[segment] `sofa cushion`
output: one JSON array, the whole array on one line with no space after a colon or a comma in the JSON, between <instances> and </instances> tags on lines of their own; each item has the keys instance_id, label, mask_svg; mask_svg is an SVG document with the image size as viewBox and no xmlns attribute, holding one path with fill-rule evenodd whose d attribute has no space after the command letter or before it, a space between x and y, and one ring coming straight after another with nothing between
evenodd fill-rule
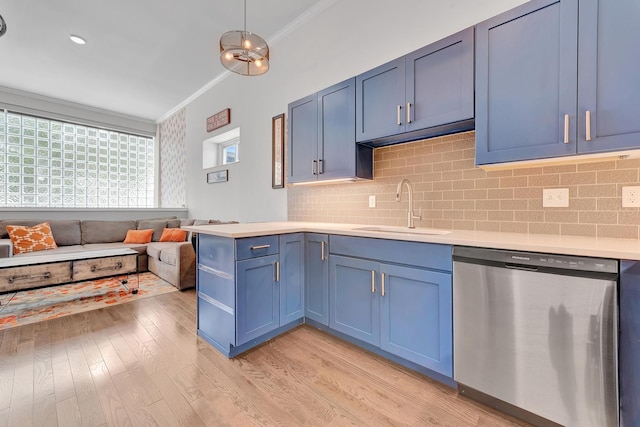
<instances>
[{"instance_id":1,"label":"sofa cushion","mask_svg":"<svg viewBox=\"0 0 640 427\"><path fill-rule=\"evenodd\" d=\"M82 240L82 244L105 243L120 242L121 245L124 240L129 229L136 229L136 221L112 221L90 220L81 220Z\"/></svg>"},{"instance_id":2,"label":"sofa cushion","mask_svg":"<svg viewBox=\"0 0 640 427\"><path fill-rule=\"evenodd\" d=\"M6 225L7 230L14 249L14 255L17 254L48 250L57 248L49 223L43 223L32 226Z\"/></svg>"},{"instance_id":3,"label":"sofa cushion","mask_svg":"<svg viewBox=\"0 0 640 427\"><path fill-rule=\"evenodd\" d=\"M108 243L90 244L83 245L83 248L87 250L119 249L126 248L132 249L136 251L141 255L147 254L147 245L143 244L125 244L121 242Z\"/></svg>"},{"instance_id":4,"label":"sofa cushion","mask_svg":"<svg viewBox=\"0 0 640 427\"><path fill-rule=\"evenodd\" d=\"M193 225L194 221L194 219L185 218L181 218L180 221L180 227Z\"/></svg>"},{"instance_id":5,"label":"sofa cushion","mask_svg":"<svg viewBox=\"0 0 640 427\"><path fill-rule=\"evenodd\" d=\"M153 230L153 233L151 241L155 242L159 240L162 234L163 229L167 227L167 219L156 219L152 220L137 220L137 230L149 229Z\"/></svg>"},{"instance_id":6,"label":"sofa cushion","mask_svg":"<svg viewBox=\"0 0 640 427\"><path fill-rule=\"evenodd\" d=\"M41 256L59 254L73 253L78 252L82 252L86 249L81 245L71 245L67 246L60 246L55 249L52 249L44 251L31 252L27 253L19 254L14 255L14 257L24 257Z\"/></svg>"},{"instance_id":7,"label":"sofa cushion","mask_svg":"<svg viewBox=\"0 0 640 427\"><path fill-rule=\"evenodd\" d=\"M173 265L177 265L177 260L179 247L180 246L173 242L153 242L147 246L147 252L148 256L152 257L166 264Z\"/></svg>"},{"instance_id":8,"label":"sofa cushion","mask_svg":"<svg viewBox=\"0 0 640 427\"><path fill-rule=\"evenodd\" d=\"M49 223L54 238L58 246L79 245L81 244L81 233L80 220L33 220L17 219L15 220L9 219L0 220L0 239L8 238L8 234L6 229L6 225L10 225L33 226L45 222Z\"/></svg>"}]
</instances>

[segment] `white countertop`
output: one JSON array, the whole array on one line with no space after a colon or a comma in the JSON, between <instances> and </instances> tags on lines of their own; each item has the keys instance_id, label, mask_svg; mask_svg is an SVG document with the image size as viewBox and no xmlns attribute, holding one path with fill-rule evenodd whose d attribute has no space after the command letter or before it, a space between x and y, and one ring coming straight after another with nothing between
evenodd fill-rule
<instances>
[{"instance_id":1,"label":"white countertop","mask_svg":"<svg viewBox=\"0 0 640 427\"><path fill-rule=\"evenodd\" d=\"M457 230L453 230L448 234L411 234L410 230L399 227L380 227L400 231L396 232L366 231L358 229L377 227L372 225L304 222L266 222L262 223L227 224L182 227L190 231L230 238L240 238L266 235L305 232L346 235L351 236L468 246L584 256L633 260L640 260L640 240L632 239L598 238L586 237L494 232ZM429 229L415 228L418 232Z\"/></svg>"}]
</instances>

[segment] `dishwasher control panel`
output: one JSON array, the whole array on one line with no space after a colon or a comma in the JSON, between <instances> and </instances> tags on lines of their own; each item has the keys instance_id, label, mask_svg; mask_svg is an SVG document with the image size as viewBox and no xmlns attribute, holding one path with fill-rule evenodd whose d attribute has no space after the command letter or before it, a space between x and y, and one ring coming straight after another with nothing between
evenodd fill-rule
<instances>
[{"instance_id":1,"label":"dishwasher control panel","mask_svg":"<svg viewBox=\"0 0 640 427\"><path fill-rule=\"evenodd\" d=\"M546 254L531 252L522 252L483 248L455 246L453 250L454 260L457 258L464 258L472 260L476 260L491 261L508 265L518 265L522 266L554 268L584 271L611 273L618 274L618 260L562 255Z\"/></svg>"}]
</instances>

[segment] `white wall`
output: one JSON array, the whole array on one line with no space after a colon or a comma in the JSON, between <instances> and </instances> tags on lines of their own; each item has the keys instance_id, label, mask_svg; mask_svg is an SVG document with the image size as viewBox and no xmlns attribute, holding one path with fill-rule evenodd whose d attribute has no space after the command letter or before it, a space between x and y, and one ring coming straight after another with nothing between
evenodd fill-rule
<instances>
[{"instance_id":1,"label":"white wall","mask_svg":"<svg viewBox=\"0 0 640 427\"><path fill-rule=\"evenodd\" d=\"M311 20L300 26L271 45L271 70L261 77L246 77L231 75L187 106L187 204L191 217L202 218L234 219L243 222L285 220L287 213L286 189L271 190L271 117L286 111L288 103L408 53L525 2L524 0L326 0L327 7ZM206 184L205 173L202 169L202 141L236 126L241 126L241 162L229 167L229 183ZM227 107L231 108L232 124L210 133L206 132L205 122L207 117Z\"/></svg>"}]
</instances>

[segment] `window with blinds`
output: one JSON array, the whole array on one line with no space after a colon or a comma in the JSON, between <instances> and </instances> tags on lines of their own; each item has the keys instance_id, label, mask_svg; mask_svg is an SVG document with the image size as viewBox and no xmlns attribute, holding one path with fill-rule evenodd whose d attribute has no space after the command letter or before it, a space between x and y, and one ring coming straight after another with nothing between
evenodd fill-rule
<instances>
[{"instance_id":1,"label":"window with blinds","mask_svg":"<svg viewBox=\"0 0 640 427\"><path fill-rule=\"evenodd\" d=\"M101 129L89 126L36 117L0 110L0 207L122 208L139 208L154 207L155 193L155 143L154 138Z\"/></svg>"}]
</instances>

